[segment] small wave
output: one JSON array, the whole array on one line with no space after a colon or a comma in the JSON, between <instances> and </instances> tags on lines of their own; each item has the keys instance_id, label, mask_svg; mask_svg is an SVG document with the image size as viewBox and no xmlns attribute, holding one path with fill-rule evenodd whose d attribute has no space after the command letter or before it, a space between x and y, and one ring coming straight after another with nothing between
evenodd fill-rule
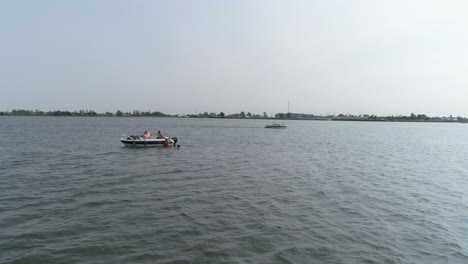
<instances>
[{"instance_id":1,"label":"small wave","mask_svg":"<svg viewBox=\"0 0 468 264\"><path fill-rule=\"evenodd\" d=\"M95 154L95 156L104 156L117 155L121 154L121 152L111 151L110 152L98 153Z\"/></svg>"},{"instance_id":2,"label":"small wave","mask_svg":"<svg viewBox=\"0 0 468 264\"><path fill-rule=\"evenodd\" d=\"M280 250L274 254L277 259L285 262L286 263L290 263L294 264L297 263L308 263L312 260L319 262L336 263L340 263L337 258L336 260L337 252L329 247L322 246L324 247L298 247L294 246L284 249Z\"/></svg>"},{"instance_id":3,"label":"small wave","mask_svg":"<svg viewBox=\"0 0 468 264\"><path fill-rule=\"evenodd\" d=\"M28 255L20 257L19 257L15 259L8 263L15 264L27 264L32 263L30 264L39 263L51 263L51 261L48 257L41 255Z\"/></svg>"},{"instance_id":4,"label":"small wave","mask_svg":"<svg viewBox=\"0 0 468 264\"><path fill-rule=\"evenodd\" d=\"M158 174L173 174L182 173L185 171L183 170L178 168L174 168L176 169L173 169L169 171L162 172L158 172Z\"/></svg>"}]
</instances>

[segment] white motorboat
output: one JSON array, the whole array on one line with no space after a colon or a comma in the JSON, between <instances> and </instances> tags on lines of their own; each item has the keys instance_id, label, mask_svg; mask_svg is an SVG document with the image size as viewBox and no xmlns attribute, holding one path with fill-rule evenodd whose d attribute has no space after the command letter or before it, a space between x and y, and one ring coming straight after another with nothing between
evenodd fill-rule
<instances>
[{"instance_id":1,"label":"white motorboat","mask_svg":"<svg viewBox=\"0 0 468 264\"><path fill-rule=\"evenodd\" d=\"M125 147L163 147L174 146L177 142L177 138L175 137L170 138L168 137L160 138L154 137L146 138L146 140L143 136L139 136L132 135L121 138L120 137L120 141L124 144Z\"/></svg>"},{"instance_id":2,"label":"white motorboat","mask_svg":"<svg viewBox=\"0 0 468 264\"><path fill-rule=\"evenodd\" d=\"M265 128L287 128L288 126L288 125L276 123L271 124L265 125Z\"/></svg>"}]
</instances>

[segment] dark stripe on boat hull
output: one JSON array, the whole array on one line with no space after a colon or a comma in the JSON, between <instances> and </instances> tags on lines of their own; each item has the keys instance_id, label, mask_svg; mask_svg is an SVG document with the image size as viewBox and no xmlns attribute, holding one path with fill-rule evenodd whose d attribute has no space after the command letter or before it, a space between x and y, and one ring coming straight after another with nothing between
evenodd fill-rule
<instances>
[{"instance_id":1,"label":"dark stripe on boat hull","mask_svg":"<svg viewBox=\"0 0 468 264\"><path fill-rule=\"evenodd\" d=\"M146 141L134 140L136 141L130 140L121 140L121 141L125 146L134 147L143 147L164 146L165 141ZM174 143L170 142L169 145L171 145Z\"/></svg>"}]
</instances>

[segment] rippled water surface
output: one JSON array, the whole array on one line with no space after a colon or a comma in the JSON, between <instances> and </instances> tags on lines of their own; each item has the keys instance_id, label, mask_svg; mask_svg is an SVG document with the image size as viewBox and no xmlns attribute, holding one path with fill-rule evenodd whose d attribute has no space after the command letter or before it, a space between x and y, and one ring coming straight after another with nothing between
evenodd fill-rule
<instances>
[{"instance_id":1,"label":"rippled water surface","mask_svg":"<svg viewBox=\"0 0 468 264\"><path fill-rule=\"evenodd\" d=\"M303 121L288 121L288 129L265 129L266 120L231 120L209 119L20 117L0 117L0 263L422 263L468 263L468 125L456 124ZM159 130L167 136L178 136L181 148L124 149L118 139L121 135Z\"/></svg>"}]
</instances>

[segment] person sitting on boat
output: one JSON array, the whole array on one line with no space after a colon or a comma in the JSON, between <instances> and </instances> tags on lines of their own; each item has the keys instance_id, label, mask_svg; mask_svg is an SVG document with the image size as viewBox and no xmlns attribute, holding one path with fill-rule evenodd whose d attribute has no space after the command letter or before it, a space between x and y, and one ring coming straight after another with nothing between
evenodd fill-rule
<instances>
[{"instance_id":1,"label":"person sitting on boat","mask_svg":"<svg viewBox=\"0 0 468 264\"><path fill-rule=\"evenodd\" d=\"M164 138L164 137L159 129L157 133L157 138L160 139Z\"/></svg>"},{"instance_id":2,"label":"person sitting on boat","mask_svg":"<svg viewBox=\"0 0 468 264\"><path fill-rule=\"evenodd\" d=\"M144 139L149 139L151 136L149 132L145 131L143 135Z\"/></svg>"}]
</instances>

